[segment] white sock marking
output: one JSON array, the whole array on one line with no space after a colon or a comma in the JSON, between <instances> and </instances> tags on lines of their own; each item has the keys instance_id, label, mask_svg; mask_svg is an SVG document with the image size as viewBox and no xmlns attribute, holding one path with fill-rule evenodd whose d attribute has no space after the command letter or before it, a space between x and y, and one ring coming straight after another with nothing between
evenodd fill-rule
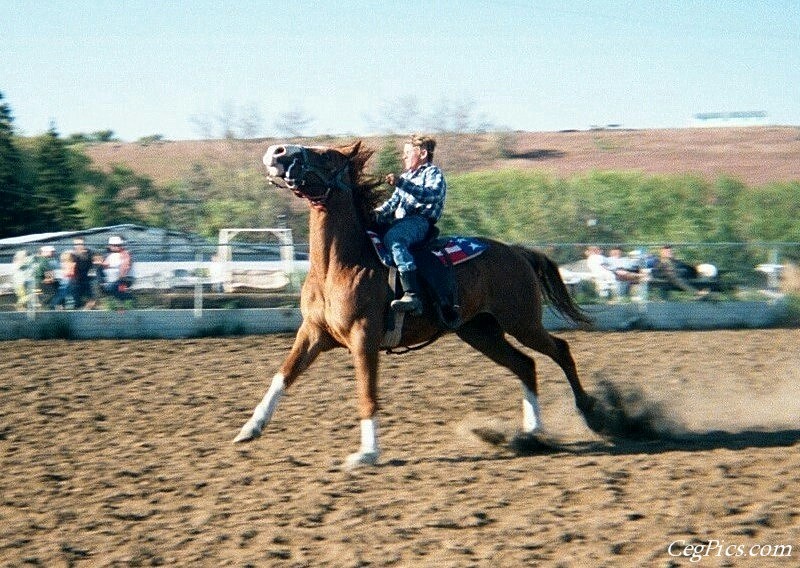
<instances>
[{"instance_id":1,"label":"white sock marking","mask_svg":"<svg viewBox=\"0 0 800 568\"><path fill-rule=\"evenodd\" d=\"M523 431L526 433L533 433L542 429L541 415L538 397L531 391L527 387L523 385Z\"/></svg>"},{"instance_id":2,"label":"white sock marking","mask_svg":"<svg viewBox=\"0 0 800 568\"><path fill-rule=\"evenodd\" d=\"M360 421L361 433L361 453L379 453L378 438L378 427L376 418L372 418L370 419L364 419Z\"/></svg>"},{"instance_id":3,"label":"white sock marking","mask_svg":"<svg viewBox=\"0 0 800 568\"><path fill-rule=\"evenodd\" d=\"M261 430L270 421L285 390L284 382L284 378L281 373L277 373L273 378L271 385L261 401L256 407L253 414L252 420L258 424Z\"/></svg>"}]
</instances>

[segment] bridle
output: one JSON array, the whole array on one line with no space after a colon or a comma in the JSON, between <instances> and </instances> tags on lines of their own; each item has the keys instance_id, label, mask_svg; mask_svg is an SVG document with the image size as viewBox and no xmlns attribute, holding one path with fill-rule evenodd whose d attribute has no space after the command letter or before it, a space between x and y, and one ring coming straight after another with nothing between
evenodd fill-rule
<instances>
[{"instance_id":1,"label":"bridle","mask_svg":"<svg viewBox=\"0 0 800 568\"><path fill-rule=\"evenodd\" d=\"M307 147L300 147L300 156L294 158L292 162L288 167L283 178L287 188L300 197L308 200L313 207L320 209L324 209L333 189L347 190L351 189L345 180L350 160L346 160L342 167L333 172L328 172L311 164ZM320 195L309 195L305 190L309 185L309 176L315 177L326 190Z\"/></svg>"}]
</instances>

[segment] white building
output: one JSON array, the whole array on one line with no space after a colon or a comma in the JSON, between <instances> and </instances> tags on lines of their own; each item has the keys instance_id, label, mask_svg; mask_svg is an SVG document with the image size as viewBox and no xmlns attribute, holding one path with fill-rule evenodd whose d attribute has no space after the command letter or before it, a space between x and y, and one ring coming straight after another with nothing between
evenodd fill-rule
<instances>
[{"instance_id":1,"label":"white building","mask_svg":"<svg viewBox=\"0 0 800 568\"><path fill-rule=\"evenodd\" d=\"M699 127L734 127L763 126L767 125L767 120L768 114L764 111L735 111L731 112L708 112L698 113L693 116L692 126Z\"/></svg>"}]
</instances>

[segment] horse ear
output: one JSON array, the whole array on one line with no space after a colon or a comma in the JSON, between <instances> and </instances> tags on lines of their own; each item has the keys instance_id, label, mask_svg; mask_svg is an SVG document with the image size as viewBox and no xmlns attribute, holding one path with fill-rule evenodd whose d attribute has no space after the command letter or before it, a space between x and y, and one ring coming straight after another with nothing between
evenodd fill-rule
<instances>
[{"instance_id":1,"label":"horse ear","mask_svg":"<svg viewBox=\"0 0 800 568\"><path fill-rule=\"evenodd\" d=\"M354 158L359 152L361 147L362 142L359 140L349 146L342 147L342 153L350 159Z\"/></svg>"}]
</instances>

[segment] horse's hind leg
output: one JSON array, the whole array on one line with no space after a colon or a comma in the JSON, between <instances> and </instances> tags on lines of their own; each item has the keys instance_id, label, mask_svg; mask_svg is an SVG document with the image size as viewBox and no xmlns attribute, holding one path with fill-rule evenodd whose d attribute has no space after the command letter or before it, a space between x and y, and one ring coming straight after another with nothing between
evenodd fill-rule
<instances>
[{"instance_id":1,"label":"horse's hind leg","mask_svg":"<svg viewBox=\"0 0 800 568\"><path fill-rule=\"evenodd\" d=\"M552 335L542 326L529 325L521 329L512 329L507 331L524 345L549 357L556 362L565 374L575 397L576 406L587 420L595 405L596 400L584 390L578 376L577 369L568 344L565 340Z\"/></svg>"},{"instance_id":2,"label":"horse's hind leg","mask_svg":"<svg viewBox=\"0 0 800 568\"><path fill-rule=\"evenodd\" d=\"M542 429L539 403L538 400L535 364L534 360L516 348L507 341L503 330L495 318L488 314L482 314L462 325L456 332L460 338L498 364L509 369L521 380L523 389L523 433L534 433Z\"/></svg>"}]
</instances>

